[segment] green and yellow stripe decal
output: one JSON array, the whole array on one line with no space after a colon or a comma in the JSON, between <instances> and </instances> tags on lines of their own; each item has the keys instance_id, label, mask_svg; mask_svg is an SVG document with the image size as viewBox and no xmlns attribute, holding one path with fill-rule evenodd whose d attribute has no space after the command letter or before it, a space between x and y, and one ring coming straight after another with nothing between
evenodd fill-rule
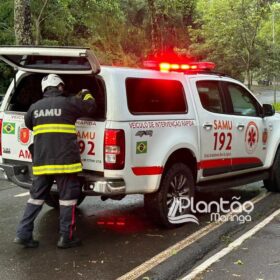
<instances>
[{"instance_id":1,"label":"green and yellow stripe decal","mask_svg":"<svg viewBox=\"0 0 280 280\"><path fill-rule=\"evenodd\" d=\"M46 133L67 133L76 134L76 130L75 125L63 124L44 124L42 125L38 125L33 127L33 134L36 135Z\"/></svg>"},{"instance_id":2,"label":"green and yellow stripe decal","mask_svg":"<svg viewBox=\"0 0 280 280\"><path fill-rule=\"evenodd\" d=\"M33 166L33 174L36 175L56 174L73 173L82 172L82 164L80 163L76 163L74 164L55 165L47 165L37 166Z\"/></svg>"}]
</instances>

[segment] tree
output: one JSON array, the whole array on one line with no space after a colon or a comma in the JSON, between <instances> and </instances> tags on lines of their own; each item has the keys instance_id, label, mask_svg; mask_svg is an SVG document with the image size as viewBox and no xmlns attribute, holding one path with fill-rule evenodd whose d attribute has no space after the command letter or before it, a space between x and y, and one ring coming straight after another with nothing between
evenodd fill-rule
<instances>
[{"instance_id":1,"label":"tree","mask_svg":"<svg viewBox=\"0 0 280 280\"><path fill-rule=\"evenodd\" d=\"M35 40L35 44L52 45L73 45L73 41L76 35L72 34L74 28L75 20L70 12L70 8L73 0L33 0L31 7L33 28L33 32ZM83 14L81 7L78 11Z\"/></svg>"},{"instance_id":2,"label":"tree","mask_svg":"<svg viewBox=\"0 0 280 280\"><path fill-rule=\"evenodd\" d=\"M160 16L156 8L156 0L148 0L148 8L150 16L151 35L151 44L152 52L155 53L159 50L161 50L161 38L159 28L160 22L159 24L160 18Z\"/></svg>"},{"instance_id":3,"label":"tree","mask_svg":"<svg viewBox=\"0 0 280 280\"><path fill-rule=\"evenodd\" d=\"M250 88L252 84L252 71L255 67L259 65L259 45L257 41L257 36L260 30L261 24L265 17L267 10L267 6L264 0L259 0L253 1L249 0L242 0L240 5L238 6L237 11L239 15L239 19L240 25L236 32L240 32L242 40L242 45L244 49L241 55L245 68L246 74L246 78L248 82L248 87Z\"/></svg>"},{"instance_id":4,"label":"tree","mask_svg":"<svg viewBox=\"0 0 280 280\"><path fill-rule=\"evenodd\" d=\"M41 40L41 25L45 18L43 15L45 9L48 3L48 0L44 0L44 2L42 6L38 15L37 17L34 12L33 15L32 13L34 19L35 25L35 45L39 45Z\"/></svg>"},{"instance_id":5,"label":"tree","mask_svg":"<svg viewBox=\"0 0 280 280\"><path fill-rule=\"evenodd\" d=\"M194 0L148 0L148 8L149 16L151 20L151 26L150 30L151 34L151 39L153 47L157 52L166 52L173 51L176 47L180 49L187 49L190 41L187 26L193 26L193 18L192 16L194 13L196 1Z\"/></svg>"},{"instance_id":6,"label":"tree","mask_svg":"<svg viewBox=\"0 0 280 280\"><path fill-rule=\"evenodd\" d=\"M10 44L14 43L14 31L13 12L13 3L9 0L2 0L2 2L0 6L0 43L1 45Z\"/></svg>"},{"instance_id":7,"label":"tree","mask_svg":"<svg viewBox=\"0 0 280 280\"><path fill-rule=\"evenodd\" d=\"M14 0L14 19L15 39L17 44L22 45L28 45L32 44L31 18L30 1L31 0Z\"/></svg>"},{"instance_id":8,"label":"tree","mask_svg":"<svg viewBox=\"0 0 280 280\"><path fill-rule=\"evenodd\" d=\"M267 16L265 20L262 24L258 35L258 39L262 46L261 58L260 63L260 67L257 72L259 79L272 80L274 77L279 76L280 70L280 6L279 2L274 4L270 6L269 14Z\"/></svg>"},{"instance_id":9,"label":"tree","mask_svg":"<svg viewBox=\"0 0 280 280\"><path fill-rule=\"evenodd\" d=\"M212 60L218 64L218 68L222 71L241 79L240 73L244 73L250 88L252 81L252 72L259 64L259 54L261 45L257 38L262 22L265 18L268 8L265 0L212 0L211 2L207 0L199 0L197 8L199 13L200 18L198 21L200 28L192 31L193 39L192 50L203 58Z\"/></svg>"}]
</instances>

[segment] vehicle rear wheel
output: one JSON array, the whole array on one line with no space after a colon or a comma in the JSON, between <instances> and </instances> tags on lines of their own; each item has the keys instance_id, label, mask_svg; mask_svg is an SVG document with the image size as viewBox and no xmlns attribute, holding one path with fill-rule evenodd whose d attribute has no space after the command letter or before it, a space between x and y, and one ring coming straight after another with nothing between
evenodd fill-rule
<instances>
[{"instance_id":1,"label":"vehicle rear wheel","mask_svg":"<svg viewBox=\"0 0 280 280\"><path fill-rule=\"evenodd\" d=\"M145 207L148 212L148 215L152 217L156 223L168 228L172 228L184 223L182 216L190 212L190 208L182 207L181 213L179 207L176 207L176 202L181 201L183 207L191 198L194 198L194 181L192 173L190 168L186 165L182 163L175 163L164 173L161 182L159 190L157 192L150 194L146 194L144 197L144 201Z\"/></svg>"},{"instance_id":2,"label":"vehicle rear wheel","mask_svg":"<svg viewBox=\"0 0 280 280\"><path fill-rule=\"evenodd\" d=\"M264 181L264 185L267 190L273 192L280 192L280 148L278 148L278 149L275 156L274 162L271 168L270 175L269 179L265 180Z\"/></svg>"},{"instance_id":3,"label":"vehicle rear wheel","mask_svg":"<svg viewBox=\"0 0 280 280\"><path fill-rule=\"evenodd\" d=\"M49 196L48 197L45 201L46 204L51 207L57 209L59 209L59 196L57 192L50 192ZM81 195L78 200L77 203L78 206L82 203L85 198L85 195L81 194Z\"/></svg>"}]
</instances>

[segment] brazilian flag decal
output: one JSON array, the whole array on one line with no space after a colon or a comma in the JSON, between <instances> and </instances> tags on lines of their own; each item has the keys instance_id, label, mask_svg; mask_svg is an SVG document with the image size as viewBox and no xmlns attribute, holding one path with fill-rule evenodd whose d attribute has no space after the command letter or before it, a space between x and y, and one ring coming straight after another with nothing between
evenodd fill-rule
<instances>
[{"instance_id":1,"label":"brazilian flag decal","mask_svg":"<svg viewBox=\"0 0 280 280\"><path fill-rule=\"evenodd\" d=\"M3 124L3 134L15 134L15 123L5 122Z\"/></svg>"},{"instance_id":2,"label":"brazilian flag decal","mask_svg":"<svg viewBox=\"0 0 280 280\"><path fill-rule=\"evenodd\" d=\"M142 142L137 142L136 147L136 154L142 154L147 153L147 141L140 141Z\"/></svg>"}]
</instances>

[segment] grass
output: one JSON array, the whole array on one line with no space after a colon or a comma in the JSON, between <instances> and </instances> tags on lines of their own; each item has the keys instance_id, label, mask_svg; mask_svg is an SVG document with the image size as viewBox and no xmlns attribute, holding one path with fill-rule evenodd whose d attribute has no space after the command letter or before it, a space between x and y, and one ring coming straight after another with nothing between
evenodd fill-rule
<instances>
[{"instance_id":1,"label":"grass","mask_svg":"<svg viewBox=\"0 0 280 280\"><path fill-rule=\"evenodd\" d=\"M280 102L276 102L278 103L274 103L273 105L275 109L275 111L280 112Z\"/></svg>"}]
</instances>

